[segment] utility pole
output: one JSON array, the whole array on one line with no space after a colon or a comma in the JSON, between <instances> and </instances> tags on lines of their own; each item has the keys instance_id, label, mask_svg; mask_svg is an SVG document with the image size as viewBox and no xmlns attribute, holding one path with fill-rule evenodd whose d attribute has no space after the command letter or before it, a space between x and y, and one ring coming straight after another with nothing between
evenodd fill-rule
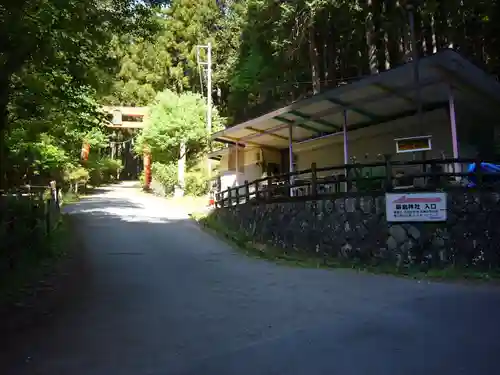
<instances>
[{"instance_id":1,"label":"utility pole","mask_svg":"<svg viewBox=\"0 0 500 375\"><path fill-rule=\"evenodd\" d=\"M407 0L403 3L408 14L410 31L412 50L412 55L414 75L415 92L416 96L417 108L417 114L419 134L423 136L424 135L423 122L423 105L422 101L420 80L419 59L419 54L417 49L417 45L415 31L415 20L414 13L416 8L419 4L420 0ZM422 154L422 159L425 160L426 156L425 150Z\"/></svg>"},{"instance_id":2,"label":"utility pole","mask_svg":"<svg viewBox=\"0 0 500 375\"><path fill-rule=\"evenodd\" d=\"M415 32L415 26L414 15L415 5L416 1L407 1L406 8L408 13L412 47L414 75L415 88L416 88L417 109L419 124L420 131L422 131L423 119L422 103L420 83L419 58L417 47Z\"/></svg>"},{"instance_id":3,"label":"utility pole","mask_svg":"<svg viewBox=\"0 0 500 375\"><path fill-rule=\"evenodd\" d=\"M197 61L198 65L202 67L206 66L207 78L207 124L206 122L207 129L207 133L210 135L212 131L212 46L210 42L206 45L197 45ZM207 157L207 167L208 177L211 178L211 160ZM200 49L206 49L206 61L202 61L200 57ZM201 70L204 71L204 69Z\"/></svg>"}]
</instances>

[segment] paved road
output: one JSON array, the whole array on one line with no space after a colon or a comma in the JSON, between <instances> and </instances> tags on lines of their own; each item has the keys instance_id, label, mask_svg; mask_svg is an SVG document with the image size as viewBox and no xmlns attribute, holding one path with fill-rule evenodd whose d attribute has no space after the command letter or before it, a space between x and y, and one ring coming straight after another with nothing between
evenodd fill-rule
<instances>
[{"instance_id":1,"label":"paved road","mask_svg":"<svg viewBox=\"0 0 500 375\"><path fill-rule=\"evenodd\" d=\"M89 274L77 302L69 309L37 340L27 343L19 365L7 374L54 375L256 375L279 374L309 375L326 374L356 375L467 374L498 374L498 354L500 350L500 292L495 288L421 282L335 270L331 271L290 268L246 257L236 253L227 245L203 232L181 212L170 209L161 199L134 194L124 186L86 200L71 209L81 217L87 240Z\"/></svg>"}]
</instances>

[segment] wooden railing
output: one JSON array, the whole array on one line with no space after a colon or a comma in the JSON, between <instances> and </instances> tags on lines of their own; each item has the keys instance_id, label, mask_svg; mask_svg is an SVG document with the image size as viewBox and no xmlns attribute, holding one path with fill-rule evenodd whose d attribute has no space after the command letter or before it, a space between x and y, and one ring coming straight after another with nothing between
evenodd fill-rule
<instances>
[{"instance_id":1,"label":"wooden railing","mask_svg":"<svg viewBox=\"0 0 500 375\"><path fill-rule=\"evenodd\" d=\"M490 188L494 186L500 186L500 174L483 172L480 166L485 161L477 159L436 159L421 161L410 161L406 162L394 161L387 156L384 161L364 164L350 164L319 168L313 163L309 169L259 179L215 193L215 207L236 205L252 201L259 203L266 203L295 200L306 200L331 199L339 196L378 195L391 191L405 190L414 191L431 191L461 188ZM475 172L467 172L470 164L475 164ZM487 161L493 165L497 162Z\"/></svg>"}]
</instances>

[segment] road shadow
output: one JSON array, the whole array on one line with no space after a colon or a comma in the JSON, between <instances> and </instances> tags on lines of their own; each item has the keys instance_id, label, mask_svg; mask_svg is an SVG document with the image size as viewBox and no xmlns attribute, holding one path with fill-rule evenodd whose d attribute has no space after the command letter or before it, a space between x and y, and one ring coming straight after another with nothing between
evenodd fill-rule
<instances>
[{"instance_id":1,"label":"road shadow","mask_svg":"<svg viewBox=\"0 0 500 375\"><path fill-rule=\"evenodd\" d=\"M436 373L444 374L467 373L493 374L496 364L498 322L496 316L500 311L499 293L458 286L433 284L425 285L408 280L338 271L334 272L310 269L291 269L231 252L230 247L206 234L190 219L171 219L163 206L151 209L123 198L106 196L89 198L73 206L71 214L76 218L79 242L85 242L86 267L65 306L54 313L51 320L24 337L7 374L115 374L126 375L149 374L202 374L213 375L291 373L299 375L331 373L334 366L343 374L413 374ZM95 366L90 371L84 364Z\"/></svg>"}]
</instances>

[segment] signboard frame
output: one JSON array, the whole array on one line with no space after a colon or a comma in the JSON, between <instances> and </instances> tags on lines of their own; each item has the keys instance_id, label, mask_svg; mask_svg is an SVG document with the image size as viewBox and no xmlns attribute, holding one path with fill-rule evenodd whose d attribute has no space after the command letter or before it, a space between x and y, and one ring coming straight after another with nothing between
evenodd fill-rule
<instances>
[{"instance_id":1,"label":"signboard frame","mask_svg":"<svg viewBox=\"0 0 500 375\"><path fill-rule=\"evenodd\" d=\"M445 222L447 219L447 192L421 192L417 193L411 192L407 192L395 193L386 193L386 218L387 222L397 222L401 223L416 222Z\"/></svg>"},{"instance_id":2,"label":"signboard frame","mask_svg":"<svg viewBox=\"0 0 500 375\"><path fill-rule=\"evenodd\" d=\"M403 153L407 153L424 151L428 151L432 150L432 138L431 134L426 136L420 136L401 138L397 138L393 140L396 142L396 153L400 154ZM405 141L422 141L420 140L425 140L427 144L427 146L408 150L401 149L400 144L401 143Z\"/></svg>"}]
</instances>

